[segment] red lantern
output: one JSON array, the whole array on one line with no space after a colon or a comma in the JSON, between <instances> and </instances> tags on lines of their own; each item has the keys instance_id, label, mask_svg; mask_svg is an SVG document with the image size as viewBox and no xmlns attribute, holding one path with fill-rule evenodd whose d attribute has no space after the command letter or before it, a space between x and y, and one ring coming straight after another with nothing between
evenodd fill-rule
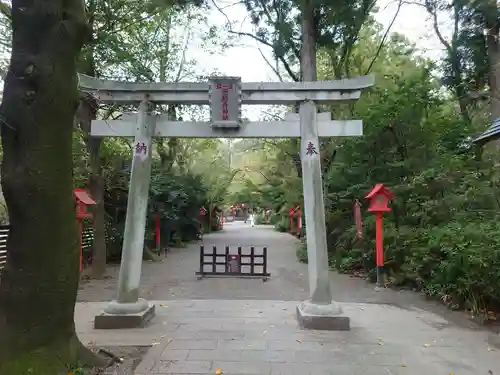
<instances>
[{"instance_id":1,"label":"red lantern","mask_svg":"<svg viewBox=\"0 0 500 375\"><path fill-rule=\"evenodd\" d=\"M382 214L382 213L391 212L392 210L388 205L389 201L395 198L394 197L393 193L388 190L383 184L377 184L374 188L365 198L370 200L370 205L368 211L370 212Z\"/></svg>"},{"instance_id":2,"label":"red lantern","mask_svg":"<svg viewBox=\"0 0 500 375\"><path fill-rule=\"evenodd\" d=\"M384 263L383 240L383 214L393 211L388 205L389 202L394 199L394 194L387 189L383 184L377 184L371 192L366 197L366 199L370 199L370 206L368 210L370 212L377 213L376 222L376 255L377 277L377 283L380 287L383 283L383 277L382 275Z\"/></svg>"},{"instance_id":3,"label":"red lantern","mask_svg":"<svg viewBox=\"0 0 500 375\"><path fill-rule=\"evenodd\" d=\"M92 213L88 212L88 206L97 204L89 195L85 190L81 189L74 189L74 194L76 202L76 215L78 223L79 233L80 259L80 272L84 271L83 270L83 220L87 218L93 218Z\"/></svg>"}]
</instances>

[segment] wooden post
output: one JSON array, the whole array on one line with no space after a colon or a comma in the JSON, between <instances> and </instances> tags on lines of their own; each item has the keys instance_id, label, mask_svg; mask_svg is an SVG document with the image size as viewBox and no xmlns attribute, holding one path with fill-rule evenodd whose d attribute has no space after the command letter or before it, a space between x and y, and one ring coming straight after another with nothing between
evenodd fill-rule
<instances>
[{"instance_id":1,"label":"wooden post","mask_svg":"<svg viewBox=\"0 0 500 375\"><path fill-rule=\"evenodd\" d=\"M384 286L384 261L383 238L383 214L380 212L378 212L376 218L376 266L377 286L381 287Z\"/></svg>"}]
</instances>

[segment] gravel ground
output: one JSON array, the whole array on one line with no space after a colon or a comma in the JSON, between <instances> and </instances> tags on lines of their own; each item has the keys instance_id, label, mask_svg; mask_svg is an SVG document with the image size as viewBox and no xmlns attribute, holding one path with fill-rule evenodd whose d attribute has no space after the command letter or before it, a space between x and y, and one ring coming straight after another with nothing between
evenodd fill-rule
<instances>
[{"instance_id":1,"label":"gravel ground","mask_svg":"<svg viewBox=\"0 0 500 375\"><path fill-rule=\"evenodd\" d=\"M203 299L240 300L245 299L295 301L307 299L308 295L307 265L297 262L295 252L298 240L289 234L276 232L272 228L263 226L252 227L242 222L226 223L224 231L204 236L203 244L208 247L215 245L222 248L228 244L232 249L241 246L268 247L268 267L272 278L264 283L259 279L255 280L226 278L197 280L195 274L199 265L199 243L193 243L184 248L171 250L163 262L144 262L142 270L141 295L149 300L192 300ZM373 285L359 278L331 272L332 292L334 300L339 302L382 303L405 308L415 307L434 312L457 324L471 328L477 327L464 312L453 312L436 302L427 300L419 294L409 291L399 291L388 289L376 291ZM78 295L78 301L94 302L111 300L115 297L117 277L119 265L111 265L105 279L91 281L82 285Z\"/></svg>"}]
</instances>

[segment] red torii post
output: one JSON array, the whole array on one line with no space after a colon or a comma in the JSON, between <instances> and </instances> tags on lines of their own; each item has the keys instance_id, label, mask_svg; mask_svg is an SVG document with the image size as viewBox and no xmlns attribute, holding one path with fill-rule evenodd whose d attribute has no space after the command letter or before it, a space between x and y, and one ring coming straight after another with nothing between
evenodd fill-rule
<instances>
[{"instance_id":1,"label":"red torii post","mask_svg":"<svg viewBox=\"0 0 500 375\"><path fill-rule=\"evenodd\" d=\"M368 209L369 212L376 213L376 262L377 282L377 286L384 286L384 276L383 272L384 262L383 237L383 214L393 211L388 205L389 201L394 200L394 194L387 189L383 184L377 184L369 194L365 198L370 200L370 206Z\"/></svg>"},{"instance_id":2,"label":"red torii post","mask_svg":"<svg viewBox=\"0 0 500 375\"><path fill-rule=\"evenodd\" d=\"M76 215L78 224L79 234L80 260L80 272L84 271L83 270L83 223L84 219L93 217L92 213L88 212L88 206L97 204L89 195L85 190L81 189L74 189L74 194L76 201Z\"/></svg>"}]
</instances>

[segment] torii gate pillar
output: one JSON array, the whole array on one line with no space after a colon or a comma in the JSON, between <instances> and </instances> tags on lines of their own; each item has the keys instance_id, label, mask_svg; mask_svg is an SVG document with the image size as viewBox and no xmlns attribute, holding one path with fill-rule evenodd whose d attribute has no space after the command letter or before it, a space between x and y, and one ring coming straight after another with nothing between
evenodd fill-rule
<instances>
[{"instance_id":1,"label":"torii gate pillar","mask_svg":"<svg viewBox=\"0 0 500 375\"><path fill-rule=\"evenodd\" d=\"M153 304L149 304L147 300L139 297L139 292L143 253L147 211L151 173L152 151L152 140L155 130L156 118L150 114L151 106L146 97L140 102L135 131L134 147L129 187L123 244L116 299L110 302L103 312L94 318L94 329L117 329L143 327L155 316L155 308Z\"/></svg>"},{"instance_id":2,"label":"torii gate pillar","mask_svg":"<svg viewBox=\"0 0 500 375\"><path fill-rule=\"evenodd\" d=\"M300 153L301 157L305 220L307 232L306 236L308 260L308 268L310 292L310 299L301 303L297 307L297 319L301 328L321 330L350 330L350 318L344 315L341 306L332 300L329 274L324 203L322 182L317 113L316 104L312 101L305 101L300 104L299 110L300 118Z\"/></svg>"}]
</instances>

